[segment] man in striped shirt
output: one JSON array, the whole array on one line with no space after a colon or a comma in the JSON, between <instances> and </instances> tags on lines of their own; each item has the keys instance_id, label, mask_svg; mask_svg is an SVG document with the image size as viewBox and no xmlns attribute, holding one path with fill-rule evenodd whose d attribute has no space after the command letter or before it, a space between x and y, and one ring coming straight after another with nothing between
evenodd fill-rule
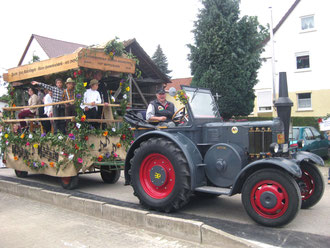
<instances>
[{"instance_id":1,"label":"man in striped shirt","mask_svg":"<svg viewBox=\"0 0 330 248\"><path fill-rule=\"evenodd\" d=\"M31 82L32 85L37 85L41 86L41 87L52 91L53 95L52 100L53 98L53 102L59 102L63 100L63 83L62 79L57 78L55 81L56 86L51 86L40 82L34 81ZM55 120L54 123L54 132L55 134L59 131L65 134L65 121L61 120ZM63 105L54 105L53 110L53 116L56 117L61 117L65 116L65 112L64 107Z\"/></svg>"}]
</instances>

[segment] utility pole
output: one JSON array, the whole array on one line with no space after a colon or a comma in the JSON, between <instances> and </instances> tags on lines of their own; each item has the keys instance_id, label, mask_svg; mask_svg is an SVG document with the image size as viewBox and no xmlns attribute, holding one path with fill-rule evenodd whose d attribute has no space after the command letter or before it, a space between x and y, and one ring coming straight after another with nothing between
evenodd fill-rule
<instances>
[{"instance_id":1,"label":"utility pole","mask_svg":"<svg viewBox=\"0 0 330 248\"><path fill-rule=\"evenodd\" d=\"M275 50L274 45L273 22L272 8L271 6L269 7L270 11L270 18L271 16L270 25L270 39L272 50L272 57L271 55L272 61L271 59L272 65L272 79L273 97L273 103L275 103L276 99L276 92L275 83L276 79L275 64Z\"/></svg>"}]
</instances>

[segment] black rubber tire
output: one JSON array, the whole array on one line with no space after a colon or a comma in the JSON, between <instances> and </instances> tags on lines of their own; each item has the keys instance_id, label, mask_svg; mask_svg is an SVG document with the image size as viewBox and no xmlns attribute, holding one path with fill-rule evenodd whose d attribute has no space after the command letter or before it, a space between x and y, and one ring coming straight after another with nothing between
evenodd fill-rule
<instances>
[{"instance_id":1,"label":"black rubber tire","mask_svg":"<svg viewBox=\"0 0 330 248\"><path fill-rule=\"evenodd\" d=\"M120 170L112 168L111 171L109 166L101 166L101 170L100 171L101 177L104 183L111 184L112 184L116 183L119 179L121 174L121 170L119 169Z\"/></svg>"},{"instance_id":2,"label":"black rubber tire","mask_svg":"<svg viewBox=\"0 0 330 248\"><path fill-rule=\"evenodd\" d=\"M322 175L318 168L313 164L307 162L303 162L300 166L301 169L303 174L302 178L297 178L296 180L301 191L302 199L302 203L301 207L302 209L306 209L311 207L318 203L321 198L322 198L324 191L324 183ZM303 192L307 190L307 191L311 191L313 192L309 195L305 196L306 192ZM311 186L312 187L314 187L314 191L312 191Z\"/></svg>"},{"instance_id":3,"label":"black rubber tire","mask_svg":"<svg viewBox=\"0 0 330 248\"><path fill-rule=\"evenodd\" d=\"M282 226L287 224L294 219L298 212L301 206L301 196L299 188L295 180L288 174L277 169L263 169L257 171L250 175L243 185L242 192L242 201L245 209L248 215L256 222L262 225L271 227L275 227ZM256 188L260 183L266 181L273 181L274 188L277 188L278 194L281 194L283 192L275 183L279 185L286 191L288 200L284 200L284 205L287 205L287 208L279 211L279 216L274 215L274 214L262 213L263 210L257 207L252 205L257 203L252 203L251 198L256 199L256 194L253 193L253 188L260 189ZM255 194L252 198L251 194ZM267 188L268 187L267 183L265 184ZM261 216L263 214L266 216ZM283 200L280 201L283 203Z\"/></svg>"},{"instance_id":4,"label":"black rubber tire","mask_svg":"<svg viewBox=\"0 0 330 248\"><path fill-rule=\"evenodd\" d=\"M22 178L26 178L28 176L28 172L26 171L15 170L15 173L17 177Z\"/></svg>"},{"instance_id":5,"label":"black rubber tire","mask_svg":"<svg viewBox=\"0 0 330 248\"><path fill-rule=\"evenodd\" d=\"M190 173L187 161L182 151L171 141L164 138L159 138L153 137L141 143L140 147L134 151L134 156L131 161L131 168L130 172L131 176L131 183L134 190L134 194L139 198L141 204L148 209L153 209L159 211L171 212L180 208L188 202L192 194L190 186ZM166 196L159 198L152 196L151 193L146 192L141 183L140 174L140 170L143 171L143 161L150 156L163 156L164 160L170 163L173 168L170 172L175 175L175 179L172 185L172 189L167 191ZM147 176L141 172L141 175L146 178ZM154 192L158 193L157 188ZM146 179L150 185L152 184ZM170 169L166 168L167 172ZM160 186L162 187L166 189L166 187Z\"/></svg>"},{"instance_id":6,"label":"black rubber tire","mask_svg":"<svg viewBox=\"0 0 330 248\"><path fill-rule=\"evenodd\" d=\"M70 190L74 189L78 187L79 181L78 174L77 176L67 177L60 177L61 186L65 189L69 189Z\"/></svg>"}]
</instances>

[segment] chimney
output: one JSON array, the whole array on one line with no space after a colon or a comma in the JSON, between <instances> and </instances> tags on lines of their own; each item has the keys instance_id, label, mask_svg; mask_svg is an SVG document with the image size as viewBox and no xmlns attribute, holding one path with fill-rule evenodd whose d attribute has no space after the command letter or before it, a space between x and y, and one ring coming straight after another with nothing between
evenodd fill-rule
<instances>
[{"instance_id":1,"label":"chimney","mask_svg":"<svg viewBox=\"0 0 330 248\"><path fill-rule=\"evenodd\" d=\"M277 109L278 116L282 121L284 123L285 143L289 142L288 138L289 134L290 121L291 115L291 109L293 105L293 103L288 96L288 90L286 72L280 72L279 75L279 97L275 102L275 104L274 104Z\"/></svg>"}]
</instances>

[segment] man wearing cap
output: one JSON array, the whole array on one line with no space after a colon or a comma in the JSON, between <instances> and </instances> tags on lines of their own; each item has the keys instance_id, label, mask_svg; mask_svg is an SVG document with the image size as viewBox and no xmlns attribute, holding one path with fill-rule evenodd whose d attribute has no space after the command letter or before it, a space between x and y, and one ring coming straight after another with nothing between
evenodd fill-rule
<instances>
[{"instance_id":1,"label":"man wearing cap","mask_svg":"<svg viewBox=\"0 0 330 248\"><path fill-rule=\"evenodd\" d=\"M63 83L62 79L57 78L55 81L56 86L51 86L40 82L34 81L31 82L32 85L37 85L41 86L41 87L52 91L53 95L52 98L54 103L55 102L59 102L63 100ZM65 114L64 106L62 104L60 105L54 105L53 108L53 116L56 117L63 117ZM58 130L65 134L65 121L61 120L55 120L54 123L54 131L55 135L58 131Z\"/></svg>"},{"instance_id":2,"label":"man wearing cap","mask_svg":"<svg viewBox=\"0 0 330 248\"><path fill-rule=\"evenodd\" d=\"M87 119L99 119L98 110L98 108L96 104L100 104L101 102L101 97L99 92L98 91L98 84L99 84L98 80L94 79L90 81L90 89L87 89L84 95L83 102L81 105L82 110L83 109ZM100 127L98 123L91 123L95 128L96 128ZM88 104L89 105L84 105L84 104Z\"/></svg>"},{"instance_id":3,"label":"man wearing cap","mask_svg":"<svg viewBox=\"0 0 330 248\"><path fill-rule=\"evenodd\" d=\"M176 125L172 122L172 118L173 114L177 111L173 103L167 101L166 98L165 90L162 88L156 92L156 95L157 99L153 101L151 101L147 109L146 116L146 120L153 122L156 121L156 122L160 122L159 125L164 125L169 127L173 127Z\"/></svg>"},{"instance_id":4,"label":"man wearing cap","mask_svg":"<svg viewBox=\"0 0 330 248\"><path fill-rule=\"evenodd\" d=\"M69 77L66 81L66 89L64 89L62 99L63 97L63 101L72 100L74 100L74 93L75 81L71 78ZM65 116L75 116L76 114L74 103L74 102L70 103L65 104Z\"/></svg>"}]
</instances>

